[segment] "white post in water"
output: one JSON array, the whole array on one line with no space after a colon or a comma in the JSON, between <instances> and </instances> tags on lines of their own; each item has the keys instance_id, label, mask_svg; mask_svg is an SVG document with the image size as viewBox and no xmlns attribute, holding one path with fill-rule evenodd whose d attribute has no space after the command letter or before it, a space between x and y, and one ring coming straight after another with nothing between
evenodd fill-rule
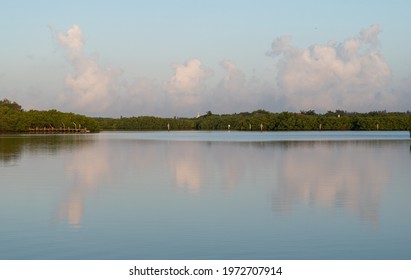
<instances>
[{"instance_id":1,"label":"white post in water","mask_svg":"<svg viewBox=\"0 0 411 280\"><path fill-rule=\"evenodd\" d=\"M168 122L167 127L168 131L170 131L170 124Z\"/></svg>"},{"instance_id":2,"label":"white post in water","mask_svg":"<svg viewBox=\"0 0 411 280\"><path fill-rule=\"evenodd\" d=\"M250 132L252 130L252 126L250 122L249 127Z\"/></svg>"},{"instance_id":3,"label":"white post in water","mask_svg":"<svg viewBox=\"0 0 411 280\"><path fill-rule=\"evenodd\" d=\"M263 130L263 124L261 122L260 127L262 133Z\"/></svg>"}]
</instances>

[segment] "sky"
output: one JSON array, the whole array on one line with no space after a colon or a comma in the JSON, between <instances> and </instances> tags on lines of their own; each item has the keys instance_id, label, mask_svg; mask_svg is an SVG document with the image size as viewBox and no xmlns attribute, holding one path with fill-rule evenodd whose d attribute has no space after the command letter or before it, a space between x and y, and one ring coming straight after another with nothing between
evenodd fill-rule
<instances>
[{"instance_id":1,"label":"sky","mask_svg":"<svg viewBox=\"0 0 411 280\"><path fill-rule=\"evenodd\" d=\"M337 110L365 112L378 110L397 111L411 110L411 57L409 53L411 42L411 2L406 0L377 1L261 0L256 1L234 0L174 0L58 1L0 0L0 99L6 98L19 103L26 109L54 109L92 116L109 117L151 115L165 117L191 117L211 111L218 114L233 113L262 109L274 112L312 110L320 113Z\"/></svg>"}]
</instances>

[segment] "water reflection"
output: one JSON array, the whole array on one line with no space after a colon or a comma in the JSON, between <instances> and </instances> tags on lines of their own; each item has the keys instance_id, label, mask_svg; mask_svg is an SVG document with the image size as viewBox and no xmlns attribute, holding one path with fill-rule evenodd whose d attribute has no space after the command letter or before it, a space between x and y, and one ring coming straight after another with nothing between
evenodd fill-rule
<instances>
[{"instance_id":1,"label":"water reflection","mask_svg":"<svg viewBox=\"0 0 411 280\"><path fill-rule=\"evenodd\" d=\"M377 223L379 219L379 210L383 191L392 172L392 157L383 150L376 152L382 144L365 142L353 143L317 142L297 143L237 143L161 142L124 141L118 143L102 144L76 151L66 163L66 172L71 185L59 210L59 216L72 225L81 225L84 209L85 197L97 192L102 185L126 180L125 184L144 189L149 186L163 192L162 188L169 188L195 195L200 195L213 189L233 192L240 188L266 195L264 189L272 192L272 211L279 213L291 213L295 206L303 204L318 208L345 209L353 213L361 220ZM124 178L128 171L133 173L130 178ZM157 177L163 177L160 182L155 181Z\"/></svg>"},{"instance_id":2,"label":"water reflection","mask_svg":"<svg viewBox=\"0 0 411 280\"><path fill-rule=\"evenodd\" d=\"M189 142L181 143L177 142L169 146L167 153L167 164L171 171L175 184L179 190L187 191L193 194L198 193L203 189L207 189L215 187L226 189L232 189L238 186L239 182L246 173L250 161L257 160L258 153L250 153L250 144L244 143L223 143L213 142L203 143ZM253 172L253 170L248 171Z\"/></svg>"},{"instance_id":3,"label":"water reflection","mask_svg":"<svg viewBox=\"0 0 411 280\"><path fill-rule=\"evenodd\" d=\"M280 164L279 183L278 188L273 191L273 210L280 212L290 212L294 206L303 203L317 207L336 208L344 208L356 213L360 219L374 222L378 222L381 197L388 180L392 172L392 157L382 149L377 149L384 144L372 142L344 143L314 143L295 146L283 156Z\"/></svg>"},{"instance_id":4,"label":"water reflection","mask_svg":"<svg viewBox=\"0 0 411 280\"><path fill-rule=\"evenodd\" d=\"M22 138L17 138L17 139L6 137L8 138L0 137L0 163L1 163L7 166L8 165L12 165L20 159L20 157L24 143Z\"/></svg>"},{"instance_id":5,"label":"water reflection","mask_svg":"<svg viewBox=\"0 0 411 280\"><path fill-rule=\"evenodd\" d=\"M12 165L18 163L23 152L27 152L31 154L41 154L45 153L50 154L55 154L60 151L71 150L85 144L89 144L93 141L93 137L91 136L84 137L83 135L28 135L0 134L0 163L7 165Z\"/></svg>"},{"instance_id":6,"label":"water reflection","mask_svg":"<svg viewBox=\"0 0 411 280\"><path fill-rule=\"evenodd\" d=\"M322 142L318 141L306 142L203 142L155 141L124 138L106 140L103 136L87 138L81 137L30 137L0 138L0 161L7 165L18 162L24 152L39 153L63 154L64 178L60 178L65 188L55 214L60 221L79 228L82 224L88 199L108 189L127 189L134 196L144 196L146 192L156 192L159 196L171 190L177 193L200 196L240 193L246 197L240 203L244 203L249 195L258 195L261 202L269 198L271 208L274 214L291 214L296 206L303 205L317 208L334 209L342 209L354 214L360 220L378 223L381 203L385 189L392 175L396 154L385 147L391 145L395 148L398 142L379 141Z\"/></svg>"},{"instance_id":7,"label":"water reflection","mask_svg":"<svg viewBox=\"0 0 411 280\"><path fill-rule=\"evenodd\" d=\"M204 157L200 149L194 145L188 145L182 149L177 147L174 145L168 149L167 154L167 162L170 167L173 178L176 186L182 190L186 190L191 193L198 193L200 189L204 185L207 178L206 169L204 165L205 163Z\"/></svg>"},{"instance_id":8,"label":"water reflection","mask_svg":"<svg viewBox=\"0 0 411 280\"><path fill-rule=\"evenodd\" d=\"M81 221L81 217L83 213L83 202L82 198L85 189L93 189L97 187L99 183L95 180L100 176L93 174L101 168L94 168L101 164L106 164L107 160L104 159L100 161L97 154L89 154L94 150L89 150L95 140L95 135L76 135L72 134L66 135L26 135L20 134L16 135L10 134L0 135L0 163L5 166L18 166L22 158L25 154L33 156L37 155L42 156L45 154L49 156L57 156L62 154L71 155L67 158L67 176L58 180L70 184L66 194L64 200L61 204L58 216L60 220L67 218L68 223L72 225L79 225ZM48 176L52 181L55 175L49 173L45 166L36 177L34 174L34 178Z\"/></svg>"},{"instance_id":9,"label":"water reflection","mask_svg":"<svg viewBox=\"0 0 411 280\"><path fill-rule=\"evenodd\" d=\"M108 152L111 150L107 147L102 149L98 149L94 146L89 148L79 148L68 158L65 165L66 179L69 183L69 186L60 205L58 213L59 219L63 221L67 221L70 225L77 227L81 225L84 209L85 199L87 195L95 194L103 183L111 181L111 172L113 169L110 162Z\"/></svg>"}]
</instances>

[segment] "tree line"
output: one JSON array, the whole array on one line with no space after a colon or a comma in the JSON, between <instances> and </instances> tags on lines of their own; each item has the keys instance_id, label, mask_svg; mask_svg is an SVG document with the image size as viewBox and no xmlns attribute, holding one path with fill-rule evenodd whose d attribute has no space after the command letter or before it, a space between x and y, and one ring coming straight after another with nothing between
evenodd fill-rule
<instances>
[{"instance_id":1,"label":"tree line","mask_svg":"<svg viewBox=\"0 0 411 280\"><path fill-rule=\"evenodd\" d=\"M324 114L318 114L313 111L302 111L299 113L288 112L274 113L263 110L258 110L250 113L248 112L220 115L214 114L210 111L200 117L194 118L162 118L146 116L142 117L118 118L101 118L97 119L100 125L101 129L106 130L212 130L227 130L258 131L262 130L267 131L285 131L292 130L297 131L306 130L411 130L411 112L391 112L381 111L365 113L354 113L338 110L334 112L330 111Z\"/></svg>"},{"instance_id":2,"label":"tree line","mask_svg":"<svg viewBox=\"0 0 411 280\"><path fill-rule=\"evenodd\" d=\"M31 128L71 128L82 127L94 132L100 130L99 122L96 119L72 113L66 113L55 110L42 111L40 110L32 110L26 111L22 109L21 105L18 104L7 99L0 101L0 132L27 132Z\"/></svg>"},{"instance_id":3,"label":"tree line","mask_svg":"<svg viewBox=\"0 0 411 280\"><path fill-rule=\"evenodd\" d=\"M230 114L213 114L210 110L201 116L194 118L164 118L149 116L110 118L94 118L72 113L66 113L55 110L42 111L38 110L24 111L20 105L5 98L0 103L0 132L25 132L32 128L59 128L63 127L68 128L83 127L91 131L108 130L216 130L269 131L285 131L292 130L296 131L311 130L411 130L411 112L396 112L376 111L365 113L350 112L339 110L319 114L312 110L307 111L274 113L263 110Z\"/></svg>"}]
</instances>

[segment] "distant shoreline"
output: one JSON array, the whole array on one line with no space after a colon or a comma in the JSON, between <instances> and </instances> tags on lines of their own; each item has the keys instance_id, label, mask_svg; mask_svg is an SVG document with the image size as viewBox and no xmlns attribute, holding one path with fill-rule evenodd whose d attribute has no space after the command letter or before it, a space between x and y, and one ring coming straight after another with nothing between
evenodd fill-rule
<instances>
[{"instance_id":1,"label":"distant shoreline","mask_svg":"<svg viewBox=\"0 0 411 280\"><path fill-rule=\"evenodd\" d=\"M410 112L389 112L349 113L344 111L328 112L324 114L317 114L313 111L297 113L284 112L280 113L274 113L261 110L250 113L246 112L241 113L218 115L208 112L207 114L193 118L162 118L150 116L146 116L123 118L94 118L98 121L100 129L109 131L118 130L122 131L193 130L217 131L222 130L245 131L341 131L411 131L411 116Z\"/></svg>"},{"instance_id":2,"label":"distant shoreline","mask_svg":"<svg viewBox=\"0 0 411 280\"><path fill-rule=\"evenodd\" d=\"M82 115L51 110L45 111L32 110L26 111L17 103L5 99L0 102L0 132L11 132L48 131L57 132L61 131L77 133L85 131L94 132L105 130L142 131L203 130L272 131L341 131L411 131L411 112L396 112L376 111L365 113L349 112L340 110L332 111L323 114L319 114L312 110L299 112L301 113L287 112L275 113L262 110L229 114L213 114L210 110L206 114L191 118L163 118L152 116L126 117L114 118L89 117Z\"/></svg>"}]
</instances>

